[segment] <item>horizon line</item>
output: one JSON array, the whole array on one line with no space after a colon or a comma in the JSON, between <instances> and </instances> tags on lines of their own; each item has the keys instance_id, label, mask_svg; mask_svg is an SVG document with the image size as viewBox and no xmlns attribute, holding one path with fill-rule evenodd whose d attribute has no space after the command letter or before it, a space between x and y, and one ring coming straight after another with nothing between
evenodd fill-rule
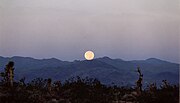
<instances>
[{"instance_id":1,"label":"horizon line","mask_svg":"<svg viewBox=\"0 0 180 103\"><path fill-rule=\"evenodd\" d=\"M4 56L0 55L0 57L5 58L10 58L8 59L18 57L25 58L29 58L39 60L45 60L52 59L56 59L60 61L68 62L81 61L88 61L85 59L81 59L83 60L78 59L80 60L76 59L71 61L69 60L63 60L55 57L43 58L39 58L27 56L16 56L18 55L12 56ZM92 59L94 60L104 58L108 58L113 60L117 60L118 59L124 61L145 61L150 59L154 59L162 61L171 63L180 64L180 63L176 62L172 62L167 60L161 59L154 57L150 57L146 59L138 59L126 60L119 58L112 58L108 56L101 56L103 57L99 57Z\"/></svg>"}]
</instances>

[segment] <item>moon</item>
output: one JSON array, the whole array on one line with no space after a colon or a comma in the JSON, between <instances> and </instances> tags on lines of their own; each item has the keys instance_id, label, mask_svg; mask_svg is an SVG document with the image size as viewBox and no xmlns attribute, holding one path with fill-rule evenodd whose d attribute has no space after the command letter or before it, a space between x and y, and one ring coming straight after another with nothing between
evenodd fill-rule
<instances>
[{"instance_id":1,"label":"moon","mask_svg":"<svg viewBox=\"0 0 180 103\"><path fill-rule=\"evenodd\" d=\"M94 54L92 51L86 51L84 55L85 59L88 60L93 60L95 55Z\"/></svg>"}]
</instances>

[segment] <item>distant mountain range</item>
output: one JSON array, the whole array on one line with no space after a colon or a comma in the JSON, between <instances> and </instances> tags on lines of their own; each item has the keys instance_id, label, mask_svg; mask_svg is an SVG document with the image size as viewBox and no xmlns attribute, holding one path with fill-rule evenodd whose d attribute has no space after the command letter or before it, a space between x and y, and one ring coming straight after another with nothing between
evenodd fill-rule
<instances>
[{"instance_id":1,"label":"distant mountain range","mask_svg":"<svg viewBox=\"0 0 180 103\"><path fill-rule=\"evenodd\" d=\"M163 80L167 79L170 83L175 84L179 83L179 64L169 62L154 58L152 58L145 60L141 60L125 61L121 59L112 59L108 57L104 57L95 59L90 61L85 60L81 61L76 60L72 62L64 61L59 60L55 58L47 59L36 59L28 57L20 57L16 56L12 57L1 57L0 55L0 72L3 72L4 70L5 65L10 61L14 61L15 63L15 79L18 80L22 78L22 77L26 77L26 80L29 81L33 79L38 77L47 78L51 78L54 80L59 80L63 81L75 76L86 77L90 77L99 79L102 83L106 84L110 84L113 83L119 85L131 85L135 84L136 80L138 79L138 75L136 71L138 66L141 68L143 75L144 73L144 78L143 80L144 84L148 84L154 82L158 83L159 84Z\"/></svg>"}]
</instances>

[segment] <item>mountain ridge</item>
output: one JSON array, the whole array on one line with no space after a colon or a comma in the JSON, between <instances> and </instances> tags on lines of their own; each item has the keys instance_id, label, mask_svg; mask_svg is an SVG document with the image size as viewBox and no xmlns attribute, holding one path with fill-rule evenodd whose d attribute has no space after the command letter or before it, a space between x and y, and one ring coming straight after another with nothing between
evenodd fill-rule
<instances>
[{"instance_id":1,"label":"mountain ridge","mask_svg":"<svg viewBox=\"0 0 180 103\"><path fill-rule=\"evenodd\" d=\"M162 78L166 79L174 84L179 82L179 64L173 63L166 61L154 58L150 58L145 60L137 60L127 61L120 59L112 59L106 56L89 61L87 60L76 60L72 62L67 61L63 61L55 58L43 59L36 59L29 57L22 57L18 56L10 57L4 57L0 56L0 72L3 72L5 65L11 60L15 62L15 66L16 80L18 80L24 76L27 77L28 81L38 77L47 78L51 78L55 80L59 80L64 81L69 78L77 76L83 77L87 77L85 76L96 78L106 84L111 84L112 82L116 84L122 84L122 82L125 84L134 84L134 82L138 79L138 75L135 71L139 65L144 75L144 81L145 83L149 83L156 79L158 80L154 81L160 83Z\"/></svg>"},{"instance_id":2,"label":"mountain ridge","mask_svg":"<svg viewBox=\"0 0 180 103\"><path fill-rule=\"evenodd\" d=\"M112 60L125 61L129 62L136 61L162 61L176 64L180 64L180 63L171 62L166 60L164 60L157 58L152 57L150 58L139 60L126 60L119 58L111 58L107 56L102 56L104 57L94 58L94 60L99 59L107 59ZM6 59L21 58L27 59L42 60L54 60L66 62L82 61L87 61L85 60L78 60L68 61L66 60L64 61L60 59L52 57L53 58L43 58L39 59L39 58L28 57L20 56L16 56L8 57L0 56L0 58Z\"/></svg>"}]
</instances>

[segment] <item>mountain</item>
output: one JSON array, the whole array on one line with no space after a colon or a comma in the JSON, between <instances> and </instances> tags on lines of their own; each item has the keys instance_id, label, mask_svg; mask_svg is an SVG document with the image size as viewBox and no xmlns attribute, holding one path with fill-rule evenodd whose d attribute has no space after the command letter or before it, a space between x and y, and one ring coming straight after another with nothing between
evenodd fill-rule
<instances>
[{"instance_id":1,"label":"mountain","mask_svg":"<svg viewBox=\"0 0 180 103\"><path fill-rule=\"evenodd\" d=\"M78 76L83 77L91 77L99 79L102 83L106 84L110 84L113 82L114 84L121 85L130 85L128 84L134 85L136 80L138 79L138 75L136 71L138 65L141 69L144 76L144 81L143 79L144 84L155 82L159 84L161 83L161 81L165 79L174 84L178 83L179 81L179 64L169 62L154 58L152 58L145 60L141 60L125 61L121 59L112 59L108 57L104 57L95 59L90 61L85 60L81 61L76 60L72 62L64 61L59 60L55 58L47 59L36 59L28 57L20 57L16 56L14 57L0 57L0 71L3 72L4 70L5 65L10 61L14 61L15 63L15 79L18 80L22 78L22 77L26 77L26 80L29 81L33 79L38 77L47 78L51 78L54 80L59 80L64 81L72 77Z\"/></svg>"}]
</instances>

